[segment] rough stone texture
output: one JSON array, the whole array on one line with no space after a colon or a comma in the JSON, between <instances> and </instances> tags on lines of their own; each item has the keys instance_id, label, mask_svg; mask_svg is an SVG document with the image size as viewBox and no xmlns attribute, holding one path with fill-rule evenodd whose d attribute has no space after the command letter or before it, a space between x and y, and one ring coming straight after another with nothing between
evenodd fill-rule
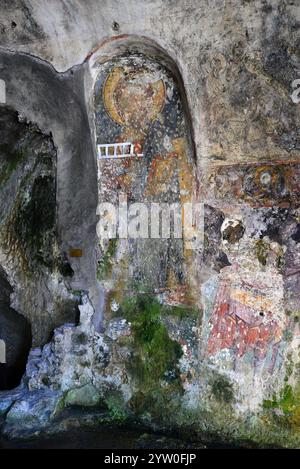
<instances>
[{"instance_id":1,"label":"rough stone texture","mask_svg":"<svg viewBox=\"0 0 300 469\"><path fill-rule=\"evenodd\" d=\"M13 404L24 395L24 388L21 386L12 391L4 391L0 393L0 398L1 396L0 403L0 417L5 416Z\"/></svg>"},{"instance_id":2,"label":"rough stone texture","mask_svg":"<svg viewBox=\"0 0 300 469\"><path fill-rule=\"evenodd\" d=\"M28 387L22 399L34 399L30 393L66 392L93 385L116 420L130 414L157 428L192 428L194 432L211 431L228 439L249 438L262 444L299 445L300 400L299 375L299 178L299 105L291 102L292 81L298 77L300 65L299 48L300 2L272 0L241 1L143 0L46 2L46 0L19 1L1 3L0 45L0 78L7 82L7 105L25 120L37 124L42 135L49 135L57 153L57 196L60 248L75 274L68 281L68 288L88 291L88 296L82 295L80 326L65 325L55 330L53 340L42 348L32 350L28 363L25 382ZM138 53L166 68L176 80L188 122L196 164L195 189L197 199L205 203L205 239L203 252L197 253L197 305L202 307L203 313L165 311L165 305L140 303L140 316L133 314L139 308L134 304L124 305L102 333L99 326L103 303L100 298L103 291L96 278L96 220L97 191L95 110L93 98L98 75L108 62ZM35 314L41 319L40 308L24 309L16 294L12 299L12 307L28 316ZM13 288L24 287L6 264L7 259L0 257ZM39 299L48 288L58 292L48 278L40 287ZM45 310L48 316L53 304L46 296ZM149 347L145 347L143 328L147 333ZM5 204L14 202L14 196L10 194ZM116 21L120 25L117 32L111 28ZM82 253L82 257L72 257L71 252ZM43 420L43 411L34 405Z\"/></svg>"}]
</instances>

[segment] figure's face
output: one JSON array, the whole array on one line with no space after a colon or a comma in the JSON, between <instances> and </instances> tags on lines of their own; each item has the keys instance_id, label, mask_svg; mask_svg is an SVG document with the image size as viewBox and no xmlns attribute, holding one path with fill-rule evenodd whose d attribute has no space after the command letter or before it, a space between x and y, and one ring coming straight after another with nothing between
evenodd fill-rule
<instances>
[{"instance_id":1,"label":"figure's face","mask_svg":"<svg viewBox=\"0 0 300 469\"><path fill-rule=\"evenodd\" d=\"M131 66L126 66L113 69L107 79L104 89L104 100L107 111L115 121L136 133L142 132L147 128L148 124L156 118L163 107L165 102L165 88L163 80L159 79L156 75L145 67L135 69Z\"/></svg>"},{"instance_id":2,"label":"figure's face","mask_svg":"<svg viewBox=\"0 0 300 469\"><path fill-rule=\"evenodd\" d=\"M127 127L132 127L137 130L139 128L144 129L151 120L155 112L155 104L153 100L155 93L151 83L145 84L140 84L133 81L120 80L115 92L115 98L118 111L124 122Z\"/></svg>"}]
</instances>

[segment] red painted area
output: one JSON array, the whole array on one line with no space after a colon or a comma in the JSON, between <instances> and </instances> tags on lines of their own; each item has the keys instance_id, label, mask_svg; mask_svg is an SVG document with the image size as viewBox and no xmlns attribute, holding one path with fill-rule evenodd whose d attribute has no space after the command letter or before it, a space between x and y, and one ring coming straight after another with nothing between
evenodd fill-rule
<instances>
[{"instance_id":1,"label":"red painted area","mask_svg":"<svg viewBox=\"0 0 300 469\"><path fill-rule=\"evenodd\" d=\"M279 343L281 339L282 331L278 323L274 320L271 312L268 312L266 318L259 315L258 311L250 307L235 300L230 297L230 286L226 285L222 285L219 290L216 299L210 322L212 327L207 346L207 354L212 356L223 349L230 349L234 350L236 358L242 358L248 351L253 352L255 358L262 361L266 356L270 346L272 347ZM276 356L271 360L275 362Z\"/></svg>"}]
</instances>

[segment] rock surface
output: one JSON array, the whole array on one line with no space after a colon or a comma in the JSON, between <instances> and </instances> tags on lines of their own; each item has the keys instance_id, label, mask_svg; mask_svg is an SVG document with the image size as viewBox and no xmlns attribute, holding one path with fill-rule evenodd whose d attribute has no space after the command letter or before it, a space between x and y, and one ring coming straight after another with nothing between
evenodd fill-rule
<instances>
[{"instance_id":1,"label":"rock surface","mask_svg":"<svg viewBox=\"0 0 300 469\"><path fill-rule=\"evenodd\" d=\"M0 5L0 79L6 82L6 102L0 105L1 134L0 151L0 270L9 285L9 307L30 321L33 342L21 388L0 394L0 408L6 435L13 436L63 428L64 407L95 406L96 424L104 417L120 423L132 418L155 429L218 434L226 441L250 440L260 445L300 446L299 303L300 272L299 135L299 104L291 98L300 67L299 40L300 9L298 3L285 0L229 1L155 0L73 1L17 0ZM98 195L111 200L121 188L133 201L142 188L149 201L162 201L157 192L176 195L182 202L189 197L204 204L204 239L202 248L191 253L161 239L161 246L144 242L118 246L110 242L100 250L96 232ZM98 178L95 144L123 142L128 138L134 139L136 153L144 145L145 161L125 164ZM137 259L136 264L126 262L128 253ZM156 120L147 111L154 107ZM188 142L183 152L182 138Z\"/></svg>"}]
</instances>

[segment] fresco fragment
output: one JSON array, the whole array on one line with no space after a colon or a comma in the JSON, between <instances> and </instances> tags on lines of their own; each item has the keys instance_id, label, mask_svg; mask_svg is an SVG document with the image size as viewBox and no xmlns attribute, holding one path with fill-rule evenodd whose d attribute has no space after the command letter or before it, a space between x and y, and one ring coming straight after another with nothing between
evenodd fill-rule
<instances>
[{"instance_id":1,"label":"fresco fragment","mask_svg":"<svg viewBox=\"0 0 300 469\"><path fill-rule=\"evenodd\" d=\"M101 68L95 87L96 140L101 153L98 163L98 175L99 201L117 204L120 196L126 198L128 204L143 202L148 208L152 203L165 204L182 204L192 201L195 195L195 178L189 130L177 86L172 74L159 64L142 56L132 56L109 62ZM155 239L139 239L117 240L117 245L108 275L100 279L107 290L114 291L126 278L127 294L138 288L160 296L161 301L172 304L191 304L198 295L192 292L192 278L195 274L194 259L191 255L189 245L182 239L164 239L160 230L159 237ZM100 262L108 248L108 243L102 243L97 256ZM124 150L121 146L124 142L130 143L132 149Z\"/></svg>"}]
</instances>

